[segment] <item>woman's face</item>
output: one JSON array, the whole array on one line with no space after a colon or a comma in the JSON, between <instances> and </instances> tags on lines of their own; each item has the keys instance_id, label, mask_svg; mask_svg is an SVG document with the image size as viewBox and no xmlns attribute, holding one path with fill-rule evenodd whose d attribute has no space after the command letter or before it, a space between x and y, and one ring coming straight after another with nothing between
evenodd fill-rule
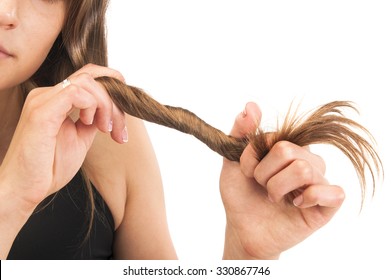
<instances>
[{"instance_id":1,"label":"woman's face","mask_svg":"<svg viewBox=\"0 0 392 280\"><path fill-rule=\"evenodd\" d=\"M38 69L45 59L49 52L54 42L61 31L64 22L65 14L65 5L63 0L0 0L0 93L11 89L30 78Z\"/></svg>"}]
</instances>

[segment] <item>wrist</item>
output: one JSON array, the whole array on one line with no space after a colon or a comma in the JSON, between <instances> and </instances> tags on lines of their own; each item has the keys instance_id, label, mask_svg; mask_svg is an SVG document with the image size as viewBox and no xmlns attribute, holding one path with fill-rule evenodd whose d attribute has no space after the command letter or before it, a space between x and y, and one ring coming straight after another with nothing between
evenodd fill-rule
<instances>
[{"instance_id":1,"label":"wrist","mask_svg":"<svg viewBox=\"0 0 392 280\"><path fill-rule=\"evenodd\" d=\"M21 212L25 212L30 215L38 205L46 196L46 189L41 187L35 187L39 184L39 180L34 180L25 176L23 172L17 172L14 167L9 168L9 166L5 164L4 160L2 166L0 166L0 194L2 197L1 201L5 201L3 197L8 197L10 203L16 205L13 207L17 209ZM15 164L11 165L15 167Z\"/></svg>"},{"instance_id":2,"label":"wrist","mask_svg":"<svg viewBox=\"0 0 392 280\"><path fill-rule=\"evenodd\" d=\"M13 183L8 180L2 176L0 176L0 201L2 201L1 211L13 211L9 213L11 213L23 217L27 216L28 218L37 206L39 204L31 200L25 199L23 194L19 193L16 188L13 187Z\"/></svg>"},{"instance_id":3,"label":"wrist","mask_svg":"<svg viewBox=\"0 0 392 280\"><path fill-rule=\"evenodd\" d=\"M33 212L35 208L24 202L21 198L17 196L7 184L0 180L0 230L1 234L0 243L0 259L6 259L10 249L18 233L23 226L26 222Z\"/></svg>"},{"instance_id":4,"label":"wrist","mask_svg":"<svg viewBox=\"0 0 392 280\"><path fill-rule=\"evenodd\" d=\"M270 254L266 252L262 252L262 251L254 247L250 242L245 242L248 244L243 244L246 243L242 241L237 231L228 224L226 227L225 238L224 250L223 257L224 260L276 260L280 258L280 254Z\"/></svg>"}]
</instances>

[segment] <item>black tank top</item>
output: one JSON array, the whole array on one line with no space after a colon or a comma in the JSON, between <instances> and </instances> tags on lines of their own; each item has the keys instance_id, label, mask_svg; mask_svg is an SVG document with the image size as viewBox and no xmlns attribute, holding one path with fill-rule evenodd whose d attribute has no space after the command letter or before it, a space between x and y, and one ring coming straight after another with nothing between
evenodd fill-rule
<instances>
[{"instance_id":1,"label":"black tank top","mask_svg":"<svg viewBox=\"0 0 392 280\"><path fill-rule=\"evenodd\" d=\"M114 234L114 221L110 210L97 190L93 187L95 206L94 218L91 233L87 235L89 226L90 216L89 198L85 189L81 173L79 172L67 185L58 192L45 199L37 208L22 228L14 241L7 259L38 260L46 260L99 259L110 259L112 256L112 249Z\"/></svg>"}]
</instances>

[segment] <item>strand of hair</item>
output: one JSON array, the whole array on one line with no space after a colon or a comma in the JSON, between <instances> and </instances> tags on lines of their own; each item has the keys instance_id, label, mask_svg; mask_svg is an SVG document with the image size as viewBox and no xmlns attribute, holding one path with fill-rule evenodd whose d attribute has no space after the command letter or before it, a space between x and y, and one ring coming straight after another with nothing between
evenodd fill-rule
<instances>
[{"instance_id":1,"label":"strand of hair","mask_svg":"<svg viewBox=\"0 0 392 280\"><path fill-rule=\"evenodd\" d=\"M349 159L357 172L362 192L362 203L364 198L366 186L365 170L369 169L372 180L374 193L377 175L383 172L382 162L374 147L375 142L373 137L367 129L358 123L346 117L343 113L344 108L359 112L350 101L336 101L325 104L303 115L298 115L298 107L292 114L292 106L286 116L281 127L274 133L264 133L261 129L243 139L238 139L228 135L210 125L191 112L185 109L161 104L137 87L129 86L118 80L107 77L96 78L106 88L113 101L119 109L135 117L180 131L194 136L205 144L211 149L231 161L239 161L242 153L246 146L250 143L256 152L259 161L267 154L274 144L280 141L288 141L301 146L305 146L313 144L330 144L341 150Z\"/></svg>"}]
</instances>

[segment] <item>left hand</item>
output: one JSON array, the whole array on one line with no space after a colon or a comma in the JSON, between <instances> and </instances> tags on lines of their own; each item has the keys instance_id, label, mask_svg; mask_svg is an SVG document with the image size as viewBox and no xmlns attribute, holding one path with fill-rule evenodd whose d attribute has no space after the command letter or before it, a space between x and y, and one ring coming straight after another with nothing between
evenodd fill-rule
<instances>
[{"instance_id":1,"label":"left hand","mask_svg":"<svg viewBox=\"0 0 392 280\"><path fill-rule=\"evenodd\" d=\"M334 215L343 203L345 195L343 189L337 186L330 185L324 177L325 171L325 165L323 159L309 151L309 147L301 147L285 141L275 143L269 154L259 162L255 157L253 149L250 144L245 150L239 163L224 159L220 181L221 194L226 213L227 220L224 259L277 259L282 252L301 242L318 229L325 225ZM240 138L251 132L255 131L259 124L261 117L260 109L253 103L248 103L245 112L239 115L232 130L231 135ZM299 194L292 203L288 203L284 196L296 189Z\"/></svg>"}]
</instances>

